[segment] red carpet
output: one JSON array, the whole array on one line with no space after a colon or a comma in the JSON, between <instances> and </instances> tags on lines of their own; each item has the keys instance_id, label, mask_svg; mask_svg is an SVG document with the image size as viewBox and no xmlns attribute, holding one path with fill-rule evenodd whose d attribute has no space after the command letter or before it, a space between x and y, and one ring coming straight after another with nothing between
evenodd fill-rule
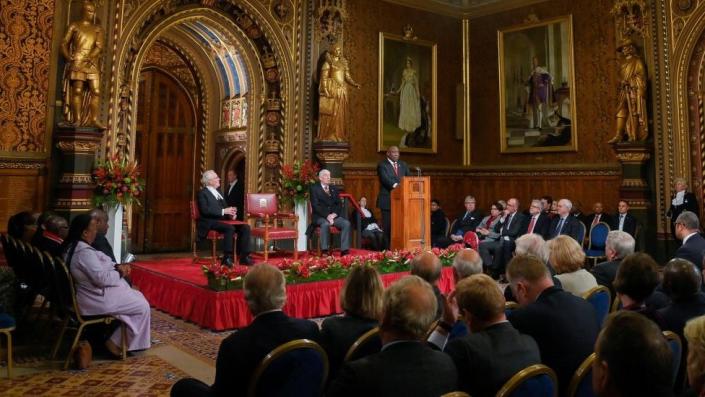
<instances>
[{"instance_id":1,"label":"red carpet","mask_svg":"<svg viewBox=\"0 0 705 397\"><path fill-rule=\"evenodd\" d=\"M208 289L206 277L199 265L193 265L190 257L184 258L141 261L132 264L131 278L134 286L140 290L152 306L175 316L213 330L223 330L243 327L249 324L252 318L246 305L242 290L218 292ZM342 312L339 301L339 295L344 279L306 283L287 286L287 303L283 310L290 316L302 318L322 317ZM450 290L452 285L452 268L443 268L442 276L439 285L443 292ZM408 273L393 273L381 276L386 286ZM353 250L353 254L365 254L364 250ZM278 260L270 258L270 262L274 263Z\"/></svg>"}]
</instances>

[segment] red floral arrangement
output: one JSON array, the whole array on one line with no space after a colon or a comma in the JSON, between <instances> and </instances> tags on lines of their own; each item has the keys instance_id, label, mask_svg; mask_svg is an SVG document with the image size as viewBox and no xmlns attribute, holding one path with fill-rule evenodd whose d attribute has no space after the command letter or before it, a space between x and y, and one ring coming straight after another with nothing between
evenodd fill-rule
<instances>
[{"instance_id":1,"label":"red floral arrangement","mask_svg":"<svg viewBox=\"0 0 705 397\"><path fill-rule=\"evenodd\" d=\"M295 163L292 165L287 164L282 166L282 201L289 203L301 202L308 199L310 186L317 182L317 175L320 169L319 165L307 159L304 163Z\"/></svg>"},{"instance_id":2,"label":"red floral arrangement","mask_svg":"<svg viewBox=\"0 0 705 397\"><path fill-rule=\"evenodd\" d=\"M93 179L96 185L93 201L96 206L104 206L113 207L119 204L128 205L135 203L141 205L139 198L143 195L144 189L144 181L140 177L140 168L135 161L128 161L124 158L115 156L108 159L97 161L92 174Z\"/></svg>"}]
</instances>

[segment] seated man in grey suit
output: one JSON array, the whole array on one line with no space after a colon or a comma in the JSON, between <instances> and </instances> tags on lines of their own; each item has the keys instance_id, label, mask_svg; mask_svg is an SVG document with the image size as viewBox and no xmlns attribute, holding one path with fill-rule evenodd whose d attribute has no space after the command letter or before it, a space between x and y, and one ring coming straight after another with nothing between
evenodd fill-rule
<instances>
[{"instance_id":1,"label":"seated man in grey suit","mask_svg":"<svg viewBox=\"0 0 705 397\"><path fill-rule=\"evenodd\" d=\"M341 216L343 212L342 204L337 187L330 184L331 176L328 170L324 169L319 172L319 178L320 182L311 186L310 190L313 224L320 226L320 245L322 250L327 251L330 255L330 227L334 226L341 230L341 255L347 255L349 252L351 237L351 225L349 221Z\"/></svg>"},{"instance_id":2,"label":"seated man in grey suit","mask_svg":"<svg viewBox=\"0 0 705 397\"><path fill-rule=\"evenodd\" d=\"M328 396L437 396L457 390L457 371L451 358L443 353L432 349L423 340L435 317L437 302L430 285L417 276L406 276L390 286L384 293L382 320L380 326L380 335L383 346L381 352L361 359L346 363L336 379L332 381Z\"/></svg>"}]
</instances>

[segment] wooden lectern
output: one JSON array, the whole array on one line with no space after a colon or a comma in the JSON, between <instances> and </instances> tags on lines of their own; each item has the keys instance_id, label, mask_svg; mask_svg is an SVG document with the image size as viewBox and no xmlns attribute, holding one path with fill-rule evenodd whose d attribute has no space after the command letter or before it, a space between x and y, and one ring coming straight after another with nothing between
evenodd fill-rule
<instances>
[{"instance_id":1,"label":"wooden lectern","mask_svg":"<svg viewBox=\"0 0 705 397\"><path fill-rule=\"evenodd\" d=\"M431 198L430 177L426 176L422 177L407 176L402 179L398 187L391 191L391 240L390 245L391 249L400 249L411 250L419 247L426 249L431 249L431 230L430 207Z\"/></svg>"}]
</instances>

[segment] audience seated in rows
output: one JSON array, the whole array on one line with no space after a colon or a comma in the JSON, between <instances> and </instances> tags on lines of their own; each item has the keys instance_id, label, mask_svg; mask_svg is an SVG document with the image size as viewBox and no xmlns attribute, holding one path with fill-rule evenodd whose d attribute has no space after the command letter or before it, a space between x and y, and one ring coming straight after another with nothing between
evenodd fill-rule
<instances>
[{"instance_id":1,"label":"audience seated in rows","mask_svg":"<svg viewBox=\"0 0 705 397\"><path fill-rule=\"evenodd\" d=\"M441 276L442 268L440 260L434 253L426 251L418 255L411 260L411 274L419 277L428 283L432 288L433 292L437 299L437 310L435 319L439 319L443 312L443 302L444 298L438 286L439 281Z\"/></svg>"},{"instance_id":2,"label":"audience seated in rows","mask_svg":"<svg viewBox=\"0 0 705 397\"><path fill-rule=\"evenodd\" d=\"M97 232L96 223L89 214L80 214L75 217L71 223L68 235L63 247L66 253L66 260L75 284L77 301L82 315L111 315L125 324L127 329L127 351L143 350L150 348L150 305L140 292L132 289L124 279L130 272L130 265L121 265L116 268L115 263L107 256L91 247ZM107 349L115 356L121 356L122 333L119 327L105 343Z\"/></svg>"},{"instance_id":3,"label":"audience seated in rows","mask_svg":"<svg viewBox=\"0 0 705 397\"><path fill-rule=\"evenodd\" d=\"M523 235L516 240L516 246L514 255L532 255L544 262L551 275L555 287L562 287L560 280L556 278L554 268L549 264L548 257L548 251L546 248L546 241L538 234L533 233ZM504 296L507 301L514 301L516 300L512 292L512 288L504 288Z\"/></svg>"},{"instance_id":4,"label":"audience seated in rows","mask_svg":"<svg viewBox=\"0 0 705 397\"><path fill-rule=\"evenodd\" d=\"M323 321L321 329L321 345L328 354L329 366L329 378L333 380L342 364L347 352L356 340L362 335L378 325L381 315L384 287L379 274L375 268L370 266L354 266L347 276L340 294L340 303L344 312L343 316L329 317Z\"/></svg>"},{"instance_id":5,"label":"audience seated in rows","mask_svg":"<svg viewBox=\"0 0 705 397\"><path fill-rule=\"evenodd\" d=\"M556 371L562 395L567 387L574 372L579 366L592 352L599 328L593 306L585 300L554 286L547 268L543 261L533 256L521 255L513 258L508 264L507 273L509 285L521 308L509 312L508 319L519 332L530 336L537 342L541 355L541 362Z\"/></svg>"},{"instance_id":6,"label":"audience seated in rows","mask_svg":"<svg viewBox=\"0 0 705 397\"><path fill-rule=\"evenodd\" d=\"M612 314L608 317L595 345L596 359L592 368L592 378L593 390L598 397L648 396L653 397L665 397L672 396L672 355L670 347L656 325L641 315L630 311L623 311Z\"/></svg>"},{"instance_id":7,"label":"audience seated in rows","mask_svg":"<svg viewBox=\"0 0 705 397\"><path fill-rule=\"evenodd\" d=\"M676 220L674 225L675 229L675 235L682 241L682 245L676 250L675 257L687 260L696 265L699 269L703 270L703 251L705 251L705 239L699 234L700 223L697 215L689 211L683 211Z\"/></svg>"},{"instance_id":8,"label":"audience seated in rows","mask_svg":"<svg viewBox=\"0 0 705 397\"><path fill-rule=\"evenodd\" d=\"M632 236L625 232L614 230L608 233L605 248L605 253L607 260L596 265L591 271L596 280L599 285L603 285L609 288L613 298L615 295L615 291L613 286L613 282L616 276L618 268L623 258L635 252L635 241Z\"/></svg>"},{"instance_id":9,"label":"audience seated in rows","mask_svg":"<svg viewBox=\"0 0 705 397\"><path fill-rule=\"evenodd\" d=\"M454 286L462 280L473 275L482 273L483 269L482 260L477 251L467 248L457 252L452 262ZM468 335L468 330L465 322L458 317L457 306L454 302L453 292L451 294L442 297L443 313L443 319L436 325L445 331L442 335L448 334L448 339L451 340L457 337Z\"/></svg>"},{"instance_id":10,"label":"audience seated in rows","mask_svg":"<svg viewBox=\"0 0 705 397\"><path fill-rule=\"evenodd\" d=\"M450 239L454 242L458 243L463 242L464 234L471 231L474 232L483 219L481 213L476 208L476 199L471 195L465 196L464 203L465 211L462 216L457 218L453 225L453 230L450 231Z\"/></svg>"},{"instance_id":11,"label":"audience seated in rows","mask_svg":"<svg viewBox=\"0 0 705 397\"><path fill-rule=\"evenodd\" d=\"M688 346L687 361L687 373L690 390L685 393L684 396L692 397L701 396L705 396L705 316L700 316L687 322L684 331L685 340Z\"/></svg>"},{"instance_id":12,"label":"audience seated in rows","mask_svg":"<svg viewBox=\"0 0 705 397\"><path fill-rule=\"evenodd\" d=\"M506 262L510 259L507 254L513 252L515 240L521 235L522 229L524 229L524 215L518 212L520 204L517 198L510 198L507 203L504 213L504 220L496 225L494 231L498 233L498 239L495 241L486 240L481 242L479 248L479 252L483 260L483 264L487 267L495 279L499 278L504 272Z\"/></svg>"},{"instance_id":13,"label":"audience seated in rows","mask_svg":"<svg viewBox=\"0 0 705 397\"><path fill-rule=\"evenodd\" d=\"M583 268L585 261L585 254L581 246L572 238L566 235L561 235L547 242L547 249L549 253L549 261L556 272L556 278L560 280L563 289L577 296L582 297L584 293L597 286L597 283L594 276Z\"/></svg>"},{"instance_id":14,"label":"audience seated in rows","mask_svg":"<svg viewBox=\"0 0 705 397\"><path fill-rule=\"evenodd\" d=\"M65 238L67 237L69 228L66 219L57 215L51 215L47 217L42 225L41 229L38 229L36 235L40 236L34 244L39 249L48 253L53 256L62 256L62 245Z\"/></svg>"},{"instance_id":15,"label":"audience seated in rows","mask_svg":"<svg viewBox=\"0 0 705 397\"><path fill-rule=\"evenodd\" d=\"M661 326L660 320L653 307L647 306L646 301L653 294L655 289L659 282L656 262L648 254L642 253L636 253L628 255L624 258L619 266L614 282L614 288L616 292L616 298L621 302L622 310L631 311L639 313L654 321L657 325ZM615 233L626 233L617 231Z\"/></svg>"},{"instance_id":16,"label":"audience seated in rows","mask_svg":"<svg viewBox=\"0 0 705 397\"><path fill-rule=\"evenodd\" d=\"M576 241L580 242L580 236L583 230L581 222L570 214L572 207L572 202L567 199L560 199L556 207L557 209L557 216L553 218L549 227L548 236L549 240L561 235L566 235L572 238Z\"/></svg>"},{"instance_id":17,"label":"audience seated in rows","mask_svg":"<svg viewBox=\"0 0 705 397\"><path fill-rule=\"evenodd\" d=\"M171 396L228 396L236 394L244 394L255 369L265 356L281 344L298 339L310 339L318 342L320 335L318 326L311 321L287 317L282 310L286 300L286 280L282 272L277 268L268 264L258 264L250 269L245 277L243 286L246 303L254 318L251 324L227 337L222 341L217 355L215 381L211 387L200 381L189 377L175 383L171 391Z\"/></svg>"},{"instance_id":18,"label":"audience seated in rows","mask_svg":"<svg viewBox=\"0 0 705 397\"><path fill-rule=\"evenodd\" d=\"M383 347L381 352L361 359L346 363L330 386L328 396L383 396L387 395L412 396L438 396L457 390L457 371L451 358L444 353L432 349L423 340L428 330L435 319L437 300L430 285L419 277L411 275L404 277L393 284L385 291L380 331Z\"/></svg>"}]
</instances>

